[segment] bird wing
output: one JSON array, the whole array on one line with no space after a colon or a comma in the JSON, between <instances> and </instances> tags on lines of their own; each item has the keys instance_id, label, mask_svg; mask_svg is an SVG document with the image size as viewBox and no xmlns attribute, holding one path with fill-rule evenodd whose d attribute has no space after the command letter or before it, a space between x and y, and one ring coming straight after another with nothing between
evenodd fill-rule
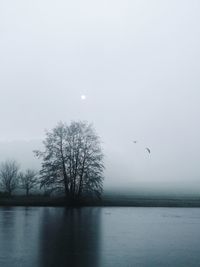
<instances>
[{"instance_id":1,"label":"bird wing","mask_svg":"<svg viewBox=\"0 0 200 267\"><path fill-rule=\"evenodd\" d=\"M145 149L149 152L147 153L151 153L151 150L148 148Z\"/></svg>"}]
</instances>

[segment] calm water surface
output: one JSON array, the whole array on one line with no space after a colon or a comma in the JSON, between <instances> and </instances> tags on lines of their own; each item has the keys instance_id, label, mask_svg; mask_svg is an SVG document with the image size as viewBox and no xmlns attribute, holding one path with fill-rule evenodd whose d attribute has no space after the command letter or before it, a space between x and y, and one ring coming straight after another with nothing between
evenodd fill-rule
<instances>
[{"instance_id":1,"label":"calm water surface","mask_svg":"<svg viewBox=\"0 0 200 267\"><path fill-rule=\"evenodd\" d=\"M154 266L173 266L177 267L182 266L200 266L200 209L168 208L84 208L76 209L54 208L15 208L0 208L0 267L11 267L20 266L25 267L56 266L104 267L111 266L115 267Z\"/></svg>"}]
</instances>

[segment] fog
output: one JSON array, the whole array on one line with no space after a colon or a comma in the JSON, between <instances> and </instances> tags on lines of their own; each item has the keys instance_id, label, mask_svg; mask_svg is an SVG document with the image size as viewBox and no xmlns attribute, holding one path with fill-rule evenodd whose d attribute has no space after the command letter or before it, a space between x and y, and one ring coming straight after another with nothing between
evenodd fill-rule
<instances>
[{"instance_id":1,"label":"fog","mask_svg":"<svg viewBox=\"0 0 200 267\"><path fill-rule=\"evenodd\" d=\"M200 1L141 1L114 0L102 1L60 1L41 0L29 1L24 0L14 1L1 0L0 5L0 120L1 124L0 139L0 160L16 158L24 168L31 165L35 168L39 168L39 162L34 159L32 150L37 149L44 137L44 130L53 128L58 121L86 120L93 123L102 140L105 156L105 188L124 188L145 190L150 189L183 192L200 192L200 127L198 119L200 112L200 82L199 75L200 49L199 25ZM146 151L146 147L151 148L151 155ZM138 141L135 145L132 140ZM84 95L85 99L80 98Z\"/></svg>"}]
</instances>

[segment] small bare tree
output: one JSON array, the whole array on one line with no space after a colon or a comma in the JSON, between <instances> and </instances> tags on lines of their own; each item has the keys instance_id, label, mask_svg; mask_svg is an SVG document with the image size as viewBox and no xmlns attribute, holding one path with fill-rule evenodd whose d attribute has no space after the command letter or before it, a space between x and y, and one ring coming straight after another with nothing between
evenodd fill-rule
<instances>
[{"instance_id":1,"label":"small bare tree","mask_svg":"<svg viewBox=\"0 0 200 267\"><path fill-rule=\"evenodd\" d=\"M31 169L27 169L24 173L22 171L19 175L20 182L21 188L25 190L26 192L26 196L28 196L31 190L35 188L38 182L37 176L37 172L36 171Z\"/></svg>"},{"instance_id":2,"label":"small bare tree","mask_svg":"<svg viewBox=\"0 0 200 267\"><path fill-rule=\"evenodd\" d=\"M18 184L18 180L19 164L14 160L7 160L0 165L0 184L2 189L10 196L12 195L13 191L17 188Z\"/></svg>"}]
</instances>

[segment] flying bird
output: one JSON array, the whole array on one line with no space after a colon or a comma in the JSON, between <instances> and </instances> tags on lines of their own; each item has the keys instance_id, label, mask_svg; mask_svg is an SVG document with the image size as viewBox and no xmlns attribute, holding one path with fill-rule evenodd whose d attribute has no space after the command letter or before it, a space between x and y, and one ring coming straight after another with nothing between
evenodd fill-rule
<instances>
[{"instance_id":1,"label":"flying bird","mask_svg":"<svg viewBox=\"0 0 200 267\"><path fill-rule=\"evenodd\" d=\"M150 148L146 147L145 149L150 155L151 153L151 152ZM133 143L136 144L139 142L137 140L133 140Z\"/></svg>"},{"instance_id":2,"label":"flying bird","mask_svg":"<svg viewBox=\"0 0 200 267\"><path fill-rule=\"evenodd\" d=\"M147 151L150 155L151 151L147 146L146 148Z\"/></svg>"}]
</instances>

